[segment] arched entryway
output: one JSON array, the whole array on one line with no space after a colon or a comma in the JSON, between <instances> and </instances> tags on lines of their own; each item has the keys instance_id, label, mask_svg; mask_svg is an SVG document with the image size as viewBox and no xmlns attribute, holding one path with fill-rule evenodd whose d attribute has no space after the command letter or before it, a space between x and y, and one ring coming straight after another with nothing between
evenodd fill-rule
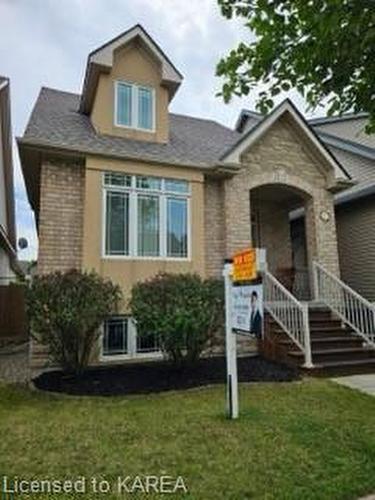
<instances>
[{"instance_id":1,"label":"arched entryway","mask_svg":"<svg viewBox=\"0 0 375 500\"><path fill-rule=\"evenodd\" d=\"M309 249L305 213L308 213L308 207L312 202L312 195L298 188L279 183L271 183L258 186L250 190L251 243L253 247L265 248L267 252L267 262L269 270L289 290L300 300L310 300L312 296L312 288L310 282L310 272L313 255L313 248Z\"/></svg>"}]
</instances>

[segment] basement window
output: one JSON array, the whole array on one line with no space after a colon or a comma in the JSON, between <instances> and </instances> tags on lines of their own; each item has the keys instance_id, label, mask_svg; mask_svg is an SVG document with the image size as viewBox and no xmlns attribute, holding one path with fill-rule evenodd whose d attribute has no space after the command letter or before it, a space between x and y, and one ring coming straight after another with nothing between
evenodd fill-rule
<instances>
[{"instance_id":1,"label":"basement window","mask_svg":"<svg viewBox=\"0 0 375 500\"><path fill-rule=\"evenodd\" d=\"M119 318L112 318L106 321L104 325L103 346L103 356L114 356L123 355L128 353L128 322L127 318L117 317Z\"/></svg>"},{"instance_id":2,"label":"basement window","mask_svg":"<svg viewBox=\"0 0 375 500\"><path fill-rule=\"evenodd\" d=\"M127 358L147 356L161 356L159 344L156 335L151 333L148 335L138 336L135 323L130 317L124 316L114 316L104 321L103 330L101 352L102 359Z\"/></svg>"}]
</instances>

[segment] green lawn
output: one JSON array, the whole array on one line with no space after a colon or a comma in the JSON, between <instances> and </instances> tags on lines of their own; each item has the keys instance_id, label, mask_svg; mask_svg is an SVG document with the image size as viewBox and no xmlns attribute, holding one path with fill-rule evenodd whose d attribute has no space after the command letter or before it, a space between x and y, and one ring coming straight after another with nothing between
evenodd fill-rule
<instances>
[{"instance_id":1,"label":"green lawn","mask_svg":"<svg viewBox=\"0 0 375 500\"><path fill-rule=\"evenodd\" d=\"M81 398L50 396L15 387L0 386L0 422L1 436L0 475L30 479L91 477L104 478L113 483L117 477L164 474L183 477L190 492L183 497L207 500L261 498L294 499L353 499L375 491L375 399L324 380L308 380L294 383L242 385L240 391L240 420L228 421L224 416L224 386L161 395L123 398ZM120 498L115 495L77 495L75 498ZM48 498L73 498L68 495L55 495ZM32 495L28 498L46 498L40 495Z\"/></svg>"}]
</instances>

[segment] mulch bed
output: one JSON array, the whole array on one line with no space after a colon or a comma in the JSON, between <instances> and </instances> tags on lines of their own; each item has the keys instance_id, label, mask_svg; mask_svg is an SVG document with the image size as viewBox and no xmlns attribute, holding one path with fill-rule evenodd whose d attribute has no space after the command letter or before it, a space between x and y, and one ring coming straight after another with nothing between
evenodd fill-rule
<instances>
[{"instance_id":1,"label":"mulch bed","mask_svg":"<svg viewBox=\"0 0 375 500\"><path fill-rule=\"evenodd\" d=\"M60 371L45 372L32 381L38 389L75 395L106 396L111 396L154 393L171 390L180 390L213 384L223 384L226 379L226 362L224 357L202 358L194 366L178 369L166 361L159 361L92 368L79 377L67 375ZM268 361L259 356L238 358L238 374L240 382L283 382L295 380L299 378L297 371L284 365Z\"/></svg>"}]
</instances>

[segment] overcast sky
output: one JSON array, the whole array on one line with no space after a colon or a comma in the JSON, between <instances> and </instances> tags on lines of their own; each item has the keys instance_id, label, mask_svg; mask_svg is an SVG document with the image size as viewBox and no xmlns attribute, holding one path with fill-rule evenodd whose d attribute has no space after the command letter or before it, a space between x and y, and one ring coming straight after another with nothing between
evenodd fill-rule
<instances>
[{"instance_id":1,"label":"overcast sky","mask_svg":"<svg viewBox=\"0 0 375 500\"><path fill-rule=\"evenodd\" d=\"M221 57L241 40L251 41L251 34L236 20L229 21L221 17L216 0L0 0L0 75L8 76L11 81L12 119L14 137L22 135L41 86L49 87L80 93L87 55L91 51L136 23L141 23L166 53L184 76L184 80L171 105L171 111L190 115L215 119L232 128L241 108L254 109L254 96L234 100L227 106L215 95L220 86L220 80L215 75L215 65ZM20 170L18 152L15 145L14 151L17 229L18 237L27 237L30 248L19 252L19 259L36 259L37 241L33 215L28 203ZM302 100L292 93L293 102L303 111Z\"/></svg>"}]
</instances>

